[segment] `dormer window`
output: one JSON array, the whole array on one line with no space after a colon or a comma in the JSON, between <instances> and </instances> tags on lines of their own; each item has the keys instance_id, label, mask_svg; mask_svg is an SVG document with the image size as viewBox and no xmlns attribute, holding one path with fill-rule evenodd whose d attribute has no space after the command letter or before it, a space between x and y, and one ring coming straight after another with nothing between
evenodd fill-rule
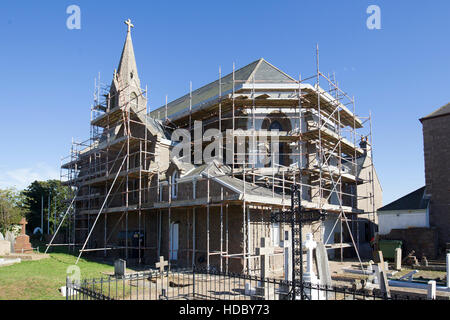
<instances>
[{"instance_id":1,"label":"dormer window","mask_svg":"<svg viewBox=\"0 0 450 320\"><path fill-rule=\"evenodd\" d=\"M174 171L172 175L171 182L171 188L172 198L175 199L177 198L178 190L178 185L179 173L178 171Z\"/></svg>"}]
</instances>

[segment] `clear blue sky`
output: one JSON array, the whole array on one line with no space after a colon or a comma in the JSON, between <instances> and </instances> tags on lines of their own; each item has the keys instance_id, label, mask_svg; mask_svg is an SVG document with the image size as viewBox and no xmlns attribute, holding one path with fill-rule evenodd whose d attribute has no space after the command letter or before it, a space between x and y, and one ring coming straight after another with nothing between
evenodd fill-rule
<instances>
[{"instance_id":1,"label":"clear blue sky","mask_svg":"<svg viewBox=\"0 0 450 320\"><path fill-rule=\"evenodd\" d=\"M195 88L215 79L220 64L224 72L230 72L234 61L239 68L261 57L293 76L313 74L315 66L315 44L320 43L321 70L325 73L334 71L342 88L356 97L358 115L366 115L372 110L376 168L384 190L384 204L424 185L423 146L420 118L449 102L450 47L449 36L450 0L427 2L399 0L393 1L372 0L288 1L74 1L18 1L0 2L0 39L1 43L0 66L0 127L2 132L0 166L0 187L15 185L20 188L32 180L59 177L60 157L68 154L72 137L83 140L89 136L90 106L92 102L94 79L100 71L103 79L109 82L118 63L126 32L125 19L131 18L134 23L133 38L141 82L150 86L150 110L163 105L166 94L173 99L187 92L191 80ZM368 30L366 26L366 9L371 3L381 7L382 30ZM67 30L66 25L66 9L71 3L81 7L81 30Z\"/></svg>"}]
</instances>

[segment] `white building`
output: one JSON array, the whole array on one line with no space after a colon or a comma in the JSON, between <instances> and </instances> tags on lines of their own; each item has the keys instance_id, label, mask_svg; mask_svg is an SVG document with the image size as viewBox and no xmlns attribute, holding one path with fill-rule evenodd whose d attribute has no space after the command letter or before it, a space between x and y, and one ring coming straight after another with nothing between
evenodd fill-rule
<instances>
[{"instance_id":1,"label":"white building","mask_svg":"<svg viewBox=\"0 0 450 320\"><path fill-rule=\"evenodd\" d=\"M382 235L387 235L394 229L425 228L429 228L429 210L428 208L429 200L425 198L425 186L385 206L379 209L378 210L379 234Z\"/></svg>"}]
</instances>

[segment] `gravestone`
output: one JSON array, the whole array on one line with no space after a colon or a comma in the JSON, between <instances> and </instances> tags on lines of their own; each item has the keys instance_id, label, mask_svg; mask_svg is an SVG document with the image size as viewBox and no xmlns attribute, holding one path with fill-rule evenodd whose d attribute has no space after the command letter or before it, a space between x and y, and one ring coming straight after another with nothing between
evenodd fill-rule
<instances>
[{"instance_id":1,"label":"gravestone","mask_svg":"<svg viewBox=\"0 0 450 320\"><path fill-rule=\"evenodd\" d=\"M314 251L317 247L317 242L314 241L312 233L308 233L306 236L306 241L301 245L307 249L306 273L305 271L304 276L304 282L310 284L312 288L305 289L305 293L309 298L311 300L324 300L325 298L324 292L321 293L319 290L314 288L319 285L319 280L315 274L313 268Z\"/></svg>"},{"instance_id":2,"label":"gravestone","mask_svg":"<svg viewBox=\"0 0 450 320\"><path fill-rule=\"evenodd\" d=\"M419 264L417 258L414 254L415 254L415 251L413 250L403 259L403 263L404 263L411 266L418 266Z\"/></svg>"},{"instance_id":3,"label":"gravestone","mask_svg":"<svg viewBox=\"0 0 450 320\"><path fill-rule=\"evenodd\" d=\"M371 283L377 283L376 275L376 271L374 267L374 263L373 260L370 260L368 263L367 272L368 276L367 281Z\"/></svg>"},{"instance_id":4,"label":"gravestone","mask_svg":"<svg viewBox=\"0 0 450 320\"><path fill-rule=\"evenodd\" d=\"M9 255L11 252L11 246L9 241L4 240L0 240L0 256L7 255Z\"/></svg>"},{"instance_id":5,"label":"gravestone","mask_svg":"<svg viewBox=\"0 0 450 320\"><path fill-rule=\"evenodd\" d=\"M319 281L320 285L327 286L332 286L331 272L330 272L328 256L327 251L324 244L321 242L317 242L316 253L316 259L318 266L319 277Z\"/></svg>"},{"instance_id":6,"label":"gravestone","mask_svg":"<svg viewBox=\"0 0 450 320\"><path fill-rule=\"evenodd\" d=\"M162 256L160 256L160 258L159 262L155 264L155 266L160 272L160 276L162 280L164 272L165 271L165 267L169 265L169 262L164 260L164 257Z\"/></svg>"},{"instance_id":7,"label":"gravestone","mask_svg":"<svg viewBox=\"0 0 450 320\"><path fill-rule=\"evenodd\" d=\"M5 240L9 242L10 244L10 252L12 253L16 252L14 250L15 239L15 236L13 232L9 231L7 231L5 236Z\"/></svg>"},{"instance_id":8,"label":"gravestone","mask_svg":"<svg viewBox=\"0 0 450 320\"><path fill-rule=\"evenodd\" d=\"M379 279L380 285L380 290L382 294L389 298L391 297L390 292L390 287L389 287L387 275L383 267L382 269L379 273L380 277Z\"/></svg>"},{"instance_id":9,"label":"gravestone","mask_svg":"<svg viewBox=\"0 0 450 320\"><path fill-rule=\"evenodd\" d=\"M385 268L385 264L383 256L382 251L377 251L376 254L376 260L378 263L379 277L380 289L382 294L386 295L386 297L390 298L390 290L388 282L387 274L387 270Z\"/></svg>"},{"instance_id":10,"label":"gravestone","mask_svg":"<svg viewBox=\"0 0 450 320\"><path fill-rule=\"evenodd\" d=\"M19 253L32 253L33 249L29 241L29 236L26 235L26 226L28 223L26 219L24 217L20 222L21 226L22 224L21 234L16 238L14 246L14 252Z\"/></svg>"},{"instance_id":11,"label":"gravestone","mask_svg":"<svg viewBox=\"0 0 450 320\"><path fill-rule=\"evenodd\" d=\"M400 248L396 248L395 251L395 270L400 271L402 270L402 249Z\"/></svg>"},{"instance_id":12,"label":"gravestone","mask_svg":"<svg viewBox=\"0 0 450 320\"><path fill-rule=\"evenodd\" d=\"M380 270L381 270L379 266L379 264L374 264L372 267L374 271L373 272L373 283L375 284L379 284L380 282Z\"/></svg>"},{"instance_id":13,"label":"gravestone","mask_svg":"<svg viewBox=\"0 0 450 320\"><path fill-rule=\"evenodd\" d=\"M268 255L272 255L274 252L274 248L266 245L270 243L270 241L266 238L261 238L261 246L258 248L256 248L256 255L260 255L260 261L261 267L260 276L263 280L264 279L266 278L269 272L269 259Z\"/></svg>"},{"instance_id":14,"label":"gravestone","mask_svg":"<svg viewBox=\"0 0 450 320\"><path fill-rule=\"evenodd\" d=\"M274 300L274 290L270 290L264 281L269 273L270 268L269 265L269 256L274 254L274 248L270 246L270 242L268 238L261 238L261 243L259 248L256 248L255 253L260 256L260 273L261 281L260 286L256 288L255 296L253 298L258 300L262 298L262 299L267 300Z\"/></svg>"},{"instance_id":15,"label":"gravestone","mask_svg":"<svg viewBox=\"0 0 450 320\"><path fill-rule=\"evenodd\" d=\"M157 264L156 262L155 266L158 270L159 268L160 273L162 274L164 272L165 268L165 266L168 266L168 261L164 261L164 257L162 256L160 256L160 260Z\"/></svg>"},{"instance_id":16,"label":"gravestone","mask_svg":"<svg viewBox=\"0 0 450 320\"><path fill-rule=\"evenodd\" d=\"M126 261L121 259L117 259L114 263L114 275L117 277L122 277L126 275Z\"/></svg>"}]
</instances>

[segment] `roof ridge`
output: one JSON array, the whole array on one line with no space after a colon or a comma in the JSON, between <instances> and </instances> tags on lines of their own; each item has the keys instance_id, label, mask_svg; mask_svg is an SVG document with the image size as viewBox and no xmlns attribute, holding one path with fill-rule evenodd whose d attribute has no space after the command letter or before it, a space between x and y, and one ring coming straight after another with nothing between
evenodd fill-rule
<instances>
[{"instance_id":1,"label":"roof ridge","mask_svg":"<svg viewBox=\"0 0 450 320\"><path fill-rule=\"evenodd\" d=\"M420 119L420 121L433 118L450 114L450 103L447 103L447 104L439 108L428 115ZM449 108L448 109L448 110L445 109Z\"/></svg>"},{"instance_id":2,"label":"roof ridge","mask_svg":"<svg viewBox=\"0 0 450 320\"><path fill-rule=\"evenodd\" d=\"M299 81L295 79L289 75L285 72L280 69L272 64L266 60L262 58L260 59L271 67L278 71L292 80L296 82Z\"/></svg>"},{"instance_id":3,"label":"roof ridge","mask_svg":"<svg viewBox=\"0 0 450 320\"><path fill-rule=\"evenodd\" d=\"M424 197L426 189L426 185L422 187L409 193L404 196L399 198L380 208L376 211L381 211L402 210L407 210L422 209L424 208L420 208L428 201L424 201ZM417 201L417 203L414 203L413 207L404 207L409 202L414 202ZM415 198L415 196L419 196L420 193L420 199ZM406 200L406 203L402 203L405 202ZM419 207L416 206L418 205Z\"/></svg>"},{"instance_id":4,"label":"roof ridge","mask_svg":"<svg viewBox=\"0 0 450 320\"><path fill-rule=\"evenodd\" d=\"M257 70L261 64L264 60L265 59L261 58L257 60L253 62L253 63L257 61L258 61L258 62L252 72L246 80L245 82L248 83L252 77L254 81L254 76Z\"/></svg>"}]
</instances>

